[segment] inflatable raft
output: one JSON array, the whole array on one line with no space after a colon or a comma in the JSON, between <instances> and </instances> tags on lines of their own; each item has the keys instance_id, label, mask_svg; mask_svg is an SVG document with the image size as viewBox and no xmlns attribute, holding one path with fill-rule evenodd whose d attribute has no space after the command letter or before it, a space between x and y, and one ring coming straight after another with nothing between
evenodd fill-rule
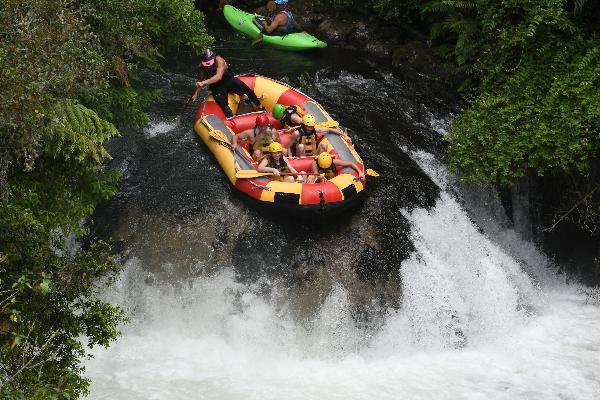
<instances>
[{"instance_id":1,"label":"inflatable raft","mask_svg":"<svg viewBox=\"0 0 600 400\"><path fill-rule=\"evenodd\" d=\"M367 181L357 179L358 173L350 167L338 167L336 176L329 180L314 184L291 182L284 182L273 179L272 175L265 175L257 172L257 164L253 159L248 147L241 140L235 152L231 151L231 142L234 134L255 126L257 114L266 113L274 129L282 129L280 122L274 118L270 112L252 112L235 116L227 119L211 95L200 103L195 121L195 131L213 154L221 168L235 189L252 202L270 209L279 209L298 214L331 214L340 212L360 202L364 193ZM263 76L237 76L255 91L267 110L271 110L276 103L288 106L294 105L302 112L314 115L319 127L334 127L338 125L320 105L311 98L285 84L265 77ZM339 159L354 163L365 173L365 166L353 146L335 131L326 131L317 137L318 142L326 144L328 152ZM290 157L286 159L296 170L310 172L314 157ZM229 94L229 104L234 113L238 112L238 95ZM287 146L291 138L291 132L281 132L280 137L283 147ZM247 179L241 176L254 176Z\"/></svg>"},{"instance_id":2,"label":"inflatable raft","mask_svg":"<svg viewBox=\"0 0 600 400\"><path fill-rule=\"evenodd\" d=\"M284 36L261 34L262 27L258 21L263 17L243 11L226 4L223 10L225 18L234 29L253 39L262 38L261 41L266 44L271 45L283 50L294 51L299 51L326 47L326 43L305 32L291 33Z\"/></svg>"}]
</instances>

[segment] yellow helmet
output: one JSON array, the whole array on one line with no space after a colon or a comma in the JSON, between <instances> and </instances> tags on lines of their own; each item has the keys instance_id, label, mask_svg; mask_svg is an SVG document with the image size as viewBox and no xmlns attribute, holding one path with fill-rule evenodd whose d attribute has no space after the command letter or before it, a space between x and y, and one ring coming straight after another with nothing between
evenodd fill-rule
<instances>
[{"instance_id":1,"label":"yellow helmet","mask_svg":"<svg viewBox=\"0 0 600 400\"><path fill-rule=\"evenodd\" d=\"M325 169L329 168L332 164L333 163L333 159L331 155L327 152L322 152L317 158L317 163L319 167Z\"/></svg>"},{"instance_id":2,"label":"yellow helmet","mask_svg":"<svg viewBox=\"0 0 600 400\"><path fill-rule=\"evenodd\" d=\"M312 127L316 126L316 118L311 114L305 114L302 118L302 123L303 125Z\"/></svg>"},{"instance_id":3,"label":"yellow helmet","mask_svg":"<svg viewBox=\"0 0 600 400\"><path fill-rule=\"evenodd\" d=\"M282 152L282 145L278 142L273 141L269 146L269 152L271 153L275 153Z\"/></svg>"}]
</instances>

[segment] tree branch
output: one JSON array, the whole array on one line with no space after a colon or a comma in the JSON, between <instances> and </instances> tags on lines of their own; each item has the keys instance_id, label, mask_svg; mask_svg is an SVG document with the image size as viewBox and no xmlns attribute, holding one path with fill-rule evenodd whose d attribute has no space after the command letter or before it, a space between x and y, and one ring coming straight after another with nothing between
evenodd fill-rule
<instances>
[{"instance_id":1,"label":"tree branch","mask_svg":"<svg viewBox=\"0 0 600 400\"><path fill-rule=\"evenodd\" d=\"M543 229L543 231L548 232L550 232L554 230L554 228L570 214L589 198L599 187L600 189L600 184L598 184L579 201L570 209L557 220L551 227Z\"/></svg>"}]
</instances>

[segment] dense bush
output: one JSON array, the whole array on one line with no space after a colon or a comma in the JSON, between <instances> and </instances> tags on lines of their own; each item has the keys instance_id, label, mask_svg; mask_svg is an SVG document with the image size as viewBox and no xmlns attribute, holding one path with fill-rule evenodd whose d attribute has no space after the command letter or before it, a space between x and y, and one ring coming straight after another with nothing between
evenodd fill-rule
<instances>
[{"instance_id":1,"label":"dense bush","mask_svg":"<svg viewBox=\"0 0 600 400\"><path fill-rule=\"evenodd\" d=\"M469 104L469 108L459 117L451 130L451 158L455 167L469 179L481 179L507 183L533 169L539 174L560 170L584 173L589 169L590 163L600 148L599 124L600 120L600 41L593 36L586 38L565 12L560 1L533 1L505 2L482 13L482 35L487 45L478 55L474 68L481 81L480 94Z\"/></svg>"},{"instance_id":2,"label":"dense bush","mask_svg":"<svg viewBox=\"0 0 600 400\"><path fill-rule=\"evenodd\" d=\"M451 128L449 138L451 144L449 153L452 166L465 179L472 181L491 181L507 186L526 174L548 175L563 183L563 190L557 194L561 199L554 212L553 220L564 220L566 216L594 234L600 221L600 197L598 193L598 156L600 152L600 39L595 31L599 25L591 26L592 21L569 13L561 0L530 1L481 2L477 8L477 20L481 22L480 40L484 45L474 55L470 73L479 83L474 97L467 103L468 107L456 120Z\"/></svg>"},{"instance_id":3,"label":"dense bush","mask_svg":"<svg viewBox=\"0 0 600 400\"><path fill-rule=\"evenodd\" d=\"M0 399L75 399L86 392L88 383L82 376L81 360L88 354L87 347L98 345L106 346L118 336L117 326L125 318L120 310L100 300L97 293L117 276L119 268L105 243L88 240L83 248L71 243L86 236L89 218L98 202L115 194L118 172L103 167L103 161L110 157L102 145L118 133L117 126L144 124L148 119L143 110L158 94L141 91L131 72L140 67L156 67L164 50L185 44L201 51L212 39L204 32L203 15L194 9L192 1L150 0L111 1L101 0L4 0L0 6Z\"/></svg>"},{"instance_id":4,"label":"dense bush","mask_svg":"<svg viewBox=\"0 0 600 400\"><path fill-rule=\"evenodd\" d=\"M471 181L489 181L509 186L525 174L550 175L558 181L565 183L561 206L555 210L557 219L576 210L578 224L583 219L587 228L600 225L600 175L599 171L600 132L600 5L596 2L581 0L566 2L559 0L432 0L427 2L382 0L355 1L349 0L319 0L344 11L371 12L374 20L407 22L416 10L429 29L432 42L439 53L455 63L466 77L461 88L465 96L466 106L449 131L451 167L465 179Z\"/></svg>"}]
</instances>

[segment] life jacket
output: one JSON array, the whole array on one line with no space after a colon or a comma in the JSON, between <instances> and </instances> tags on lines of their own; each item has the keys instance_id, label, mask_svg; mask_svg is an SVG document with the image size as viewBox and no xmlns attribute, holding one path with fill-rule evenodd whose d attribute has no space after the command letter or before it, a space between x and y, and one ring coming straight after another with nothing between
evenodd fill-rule
<instances>
[{"instance_id":1,"label":"life jacket","mask_svg":"<svg viewBox=\"0 0 600 400\"><path fill-rule=\"evenodd\" d=\"M270 156L269 154L268 159L267 167L276 169L280 171L281 172L289 172L290 170L288 165L286 161L283 156L280 158L280 162L279 164L275 164L274 160L271 155Z\"/></svg>"},{"instance_id":2,"label":"life jacket","mask_svg":"<svg viewBox=\"0 0 600 400\"><path fill-rule=\"evenodd\" d=\"M290 172L289 166L283 157L283 155L280 159L280 163L279 164L275 164L274 160L269 154L268 159L267 167L276 169L280 171L281 172ZM281 176L277 176L273 175L271 178L274 180L279 181L283 181L283 177Z\"/></svg>"},{"instance_id":3,"label":"life jacket","mask_svg":"<svg viewBox=\"0 0 600 400\"><path fill-rule=\"evenodd\" d=\"M285 109L283 117L280 120L282 126L287 127L285 126L290 127L294 126L294 124L292 120L292 116L295 114L299 114L296 106L291 105L293 106L289 106Z\"/></svg>"},{"instance_id":4,"label":"life jacket","mask_svg":"<svg viewBox=\"0 0 600 400\"><path fill-rule=\"evenodd\" d=\"M286 35L293 32L294 30L294 18L291 12L286 10L285 10L278 13L271 17L269 23L271 23L275 18L275 17L281 13L283 13L288 16L287 17L287 21L285 27L279 26L272 32L272 35Z\"/></svg>"},{"instance_id":5,"label":"life jacket","mask_svg":"<svg viewBox=\"0 0 600 400\"><path fill-rule=\"evenodd\" d=\"M215 54L215 59L214 63L210 66L206 67L207 66L200 66L201 71L203 71L204 75L204 80L209 79L216 75L218 64ZM211 87L214 85L218 85L223 84L227 82L233 78L233 74L229 70L229 68L226 68L223 74L222 78L219 82L209 85Z\"/></svg>"},{"instance_id":6,"label":"life jacket","mask_svg":"<svg viewBox=\"0 0 600 400\"><path fill-rule=\"evenodd\" d=\"M311 133L305 130L304 126L300 126L297 130L299 134L298 143L305 145L305 152L307 156L313 156L316 150L317 141L316 132L315 128Z\"/></svg>"},{"instance_id":7,"label":"life jacket","mask_svg":"<svg viewBox=\"0 0 600 400\"><path fill-rule=\"evenodd\" d=\"M270 131L269 132L261 135L260 140L256 140L253 145L253 151L259 150L263 153L267 153L269 149L269 146L273 141ZM256 139L259 134L259 128L255 126L253 134ZM270 124L267 129L273 129Z\"/></svg>"},{"instance_id":8,"label":"life jacket","mask_svg":"<svg viewBox=\"0 0 600 400\"><path fill-rule=\"evenodd\" d=\"M332 163L330 167L326 168L322 168L317 164L318 173L320 174L324 174L325 177L328 181L337 175L337 171L336 167L334 163Z\"/></svg>"}]
</instances>

